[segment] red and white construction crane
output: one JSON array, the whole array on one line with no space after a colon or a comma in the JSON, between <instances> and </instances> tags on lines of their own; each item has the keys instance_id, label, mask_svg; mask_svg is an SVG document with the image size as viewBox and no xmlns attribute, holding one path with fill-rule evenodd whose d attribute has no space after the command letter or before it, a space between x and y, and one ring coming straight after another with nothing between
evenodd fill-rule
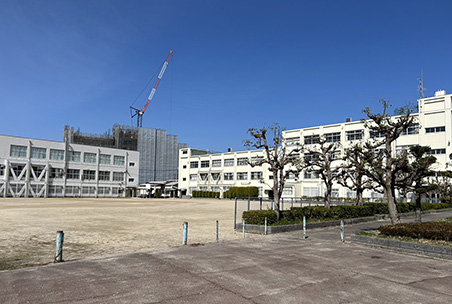
<instances>
[{"instance_id":1,"label":"red and white construction crane","mask_svg":"<svg viewBox=\"0 0 452 304\"><path fill-rule=\"evenodd\" d=\"M131 116L133 119L136 115L137 117L137 127L142 127L142 117L151 101L163 76L164 73L169 63L170 58L173 52L174 51L170 51L170 53L164 62L157 79L152 89L145 105L141 110L130 106Z\"/></svg>"}]
</instances>

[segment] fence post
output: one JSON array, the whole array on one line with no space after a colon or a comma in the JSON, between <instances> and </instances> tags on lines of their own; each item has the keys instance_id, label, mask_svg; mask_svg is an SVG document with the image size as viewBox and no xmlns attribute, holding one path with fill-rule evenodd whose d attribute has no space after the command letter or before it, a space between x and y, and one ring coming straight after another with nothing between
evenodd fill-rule
<instances>
[{"instance_id":1,"label":"fence post","mask_svg":"<svg viewBox=\"0 0 452 304\"><path fill-rule=\"evenodd\" d=\"M344 222L342 219L340 224L341 236L341 241L344 242Z\"/></svg>"},{"instance_id":2,"label":"fence post","mask_svg":"<svg viewBox=\"0 0 452 304\"><path fill-rule=\"evenodd\" d=\"M57 231L56 244L56 252L54 261L55 263L59 262L63 262L63 248L64 236L64 232L62 231Z\"/></svg>"},{"instance_id":3,"label":"fence post","mask_svg":"<svg viewBox=\"0 0 452 304\"><path fill-rule=\"evenodd\" d=\"M292 209L294 204L294 200L292 197L291 199L291 207Z\"/></svg>"},{"instance_id":4,"label":"fence post","mask_svg":"<svg viewBox=\"0 0 452 304\"><path fill-rule=\"evenodd\" d=\"M264 234L267 235L268 229L267 217L265 217L265 227Z\"/></svg>"},{"instance_id":5,"label":"fence post","mask_svg":"<svg viewBox=\"0 0 452 304\"><path fill-rule=\"evenodd\" d=\"M260 199L260 210L262 210L262 196Z\"/></svg>"},{"instance_id":6,"label":"fence post","mask_svg":"<svg viewBox=\"0 0 452 304\"><path fill-rule=\"evenodd\" d=\"M219 222L220 221L216 220L216 241L218 244L219 240Z\"/></svg>"},{"instance_id":7,"label":"fence post","mask_svg":"<svg viewBox=\"0 0 452 304\"><path fill-rule=\"evenodd\" d=\"M235 202L234 215L234 230L236 230L236 225L237 209L237 198L235 198Z\"/></svg>"},{"instance_id":8,"label":"fence post","mask_svg":"<svg viewBox=\"0 0 452 304\"><path fill-rule=\"evenodd\" d=\"M183 245L187 245L188 233L188 222L184 222L183 225Z\"/></svg>"},{"instance_id":9,"label":"fence post","mask_svg":"<svg viewBox=\"0 0 452 304\"><path fill-rule=\"evenodd\" d=\"M245 226L246 224L244 219L242 223L243 229L243 238L245 238Z\"/></svg>"}]
</instances>

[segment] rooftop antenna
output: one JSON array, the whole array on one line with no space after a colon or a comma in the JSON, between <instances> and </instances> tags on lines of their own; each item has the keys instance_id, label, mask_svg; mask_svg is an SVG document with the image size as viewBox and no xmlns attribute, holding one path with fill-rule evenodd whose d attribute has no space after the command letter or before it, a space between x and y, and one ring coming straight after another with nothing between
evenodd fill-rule
<instances>
[{"instance_id":1,"label":"rooftop antenna","mask_svg":"<svg viewBox=\"0 0 452 304\"><path fill-rule=\"evenodd\" d=\"M418 91L419 89L420 94L420 98L423 99L424 97L424 92L426 89L424 87L424 78L423 69L421 69L421 77L417 79L419 82Z\"/></svg>"}]
</instances>

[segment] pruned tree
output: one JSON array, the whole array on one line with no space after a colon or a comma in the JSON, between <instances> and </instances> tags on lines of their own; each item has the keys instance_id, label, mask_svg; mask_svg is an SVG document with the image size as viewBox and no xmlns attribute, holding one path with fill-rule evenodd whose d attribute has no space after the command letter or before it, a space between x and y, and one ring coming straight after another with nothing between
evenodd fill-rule
<instances>
[{"instance_id":1,"label":"pruned tree","mask_svg":"<svg viewBox=\"0 0 452 304\"><path fill-rule=\"evenodd\" d=\"M323 137L321 137L318 144L306 148L304 155L304 168L319 175L326 187L325 198L325 207L330 208L331 204L332 190L333 184L340 169L339 165L336 166L332 163L341 160L340 153L340 142L333 142Z\"/></svg>"},{"instance_id":2,"label":"pruned tree","mask_svg":"<svg viewBox=\"0 0 452 304\"><path fill-rule=\"evenodd\" d=\"M343 158L344 161L340 167L339 173L337 177L337 182L341 185L351 190L356 192L356 205L363 206L363 194L366 189L372 189L374 185L370 179L366 175L366 165L365 160L367 155L374 152L370 151L366 151L361 144L358 143L352 146L345 150L345 154Z\"/></svg>"},{"instance_id":3,"label":"pruned tree","mask_svg":"<svg viewBox=\"0 0 452 304\"><path fill-rule=\"evenodd\" d=\"M381 152L379 153L373 153L368 155L365 160L367 164L366 169L366 175L383 188L384 193L384 197L387 203L390 214L391 224L400 222L395 201L395 190L397 173L405 166L405 161L398 158L393 151L393 144L401 134L409 128L414 126L416 121L415 117L411 115L411 110L407 107L400 109L401 116L393 117L387 113L391 106L388 100L382 99L379 101L383 106L383 113L372 113L370 108L366 108L362 111L368 116L369 120L363 120L364 125L376 136L381 136L382 140L377 139L373 141L369 141L365 143L365 148L370 151Z\"/></svg>"},{"instance_id":4,"label":"pruned tree","mask_svg":"<svg viewBox=\"0 0 452 304\"><path fill-rule=\"evenodd\" d=\"M287 170L294 170L294 168L300 168L301 164L299 154L302 148L300 144L289 147L285 144L282 134L284 130L276 122L272 126L259 129L252 128L247 131L252 138L244 141L244 146L264 150L265 157L253 162L248 162L252 166L261 166L268 163L269 169L273 176L273 183L274 207L277 214L277 219L281 219L280 201L285 184Z\"/></svg>"},{"instance_id":5,"label":"pruned tree","mask_svg":"<svg viewBox=\"0 0 452 304\"><path fill-rule=\"evenodd\" d=\"M448 197L449 201L452 196L452 181L451 183L452 175L452 171L432 171L430 176L427 181L427 189L426 193L428 196L431 203L432 201L433 195L437 194L441 197Z\"/></svg>"},{"instance_id":6,"label":"pruned tree","mask_svg":"<svg viewBox=\"0 0 452 304\"><path fill-rule=\"evenodd\" d=\"M416 222L421 222L421 198L422 194L426 193L431 189L427 182L426 178L432 175L430 168L437 160L434 156L428 154L431 149L430 147L426 146L415 145L415 146L410 147L410 154L413 160L409 165L408 170L407 179L405 184L409 186L416 195Z\"/></svg>"}]
</instances>

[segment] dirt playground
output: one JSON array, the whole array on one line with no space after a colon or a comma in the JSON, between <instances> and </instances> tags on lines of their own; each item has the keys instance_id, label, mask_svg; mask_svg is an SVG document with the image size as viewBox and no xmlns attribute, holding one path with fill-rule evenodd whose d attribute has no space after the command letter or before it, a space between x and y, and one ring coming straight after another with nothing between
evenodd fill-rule
<instances>
[{"instance_id":1,"label":"dirt playground","mask_svg":"<svg viewBox=\"0 0 452 304\"><path fill-rule=\"evenodd\" d=\"M184 199L141 199L137 198L119 199L103 199L85 198L78 199L62 198L41 199L31 198L0 198L0 270L52 263L54 258L56 233L59 229L64 231L64 247L63 257L65 261L88 258L154 250L182 245L183 231L183 222L189 222L188 244L196 246L216 241L216 220L219 220L219 237L220 241L242 238L242 233L233 231L234 215L234 200ZM246 205L242 202L238 217L238 222L241 218L241 212ZM247 237L261 237L257 235L247 235Z\"/></svg>"}]
</instances>

